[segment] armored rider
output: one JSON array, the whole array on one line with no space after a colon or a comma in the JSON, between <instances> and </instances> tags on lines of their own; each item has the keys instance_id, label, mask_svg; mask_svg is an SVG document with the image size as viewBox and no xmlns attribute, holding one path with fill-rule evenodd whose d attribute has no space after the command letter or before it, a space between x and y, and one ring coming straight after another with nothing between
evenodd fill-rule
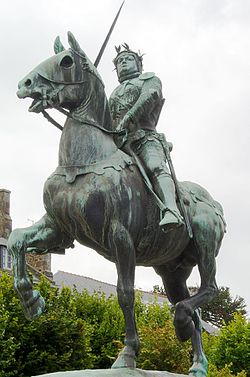
<instances>
[{"instance_id":1,"label":"armored rider","mask_svg":"<svg viewBox=\"0 0 250 377\"><path fill-rule=\"evenodd\" d=\"M109 102L113 124L113 128L119 131L128 130L128 143L136 139L138 140L132 144L132 149L139 158L153 186L154 190L165 206L160 224L166 230L178 227L183 225L183 221L176 204L175 191L175 186L171 176L166 165L166 160L162 135L156 132L156 126L161 110L164 101L162 95L162 85L160 79L150 72L142 73L142 55L130 50L128 44L123 44L124 50L120 47L116 47L117 55L114 60L118 78L120 85L113 92L110 97Z\"/></svg>"}]
</instances>

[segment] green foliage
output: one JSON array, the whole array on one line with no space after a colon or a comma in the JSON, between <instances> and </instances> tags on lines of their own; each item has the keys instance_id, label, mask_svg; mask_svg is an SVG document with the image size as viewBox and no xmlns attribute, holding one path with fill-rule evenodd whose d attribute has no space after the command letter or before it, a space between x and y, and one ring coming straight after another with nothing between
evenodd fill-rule
<instances>
[{"instance_id":1,"label":"green foliage","mask_svg":"<svg viewBox=\"0 0 250 377\"><path fill-rule=\"evenodd\" d=\"M245 301L242 297L238 296L233 298L228 287L219 287L218 294L212 301L202 306L201 311L203 320L212 324L220 328L224 323L229 323L233 318L235 313L241 313L243 316L246 315L246 305ZM153 292L163 295L166 295L164 288L158 285L154 285L153 288ZM190 294L193 295L198 292L198 287L189 287Z\"/></svg>"},{"instance_id":2,"label":"green foliage","mask_svg":"<svg viewBox=\"0 0 250 377\"><path fill-rule=\"evenodd\" d=\"M95 356L94 368L107 368L111 366L117 354L119 347L121 347L124 336L124 320L117 298L113 297L106 298L104 294L98 292L91 296L90 296L86 290L80 293L74 290L73 293L77 308L77 316L86 320L92 327L91 344L92 352Z\"/></svg>"},{"instance_id":3,"label":"green foliage","mask_svg":"<svg viewBox=\"0 0 250 377\"><path fill-rule=\"evenodd\" d=\"M149 305L142 304L141 297L137 293L135 303L135 310L137 319L137 323L141 344L141 349L139 357L137 361L137 367L150 370L165 370L180 373L186 373L190 365L190 361L191 347L190 343L181 343L177 340L173 324L173 320L171 316L169 304L159 305L157 299Z\"/></svg>"},{"instance_id":4,"label":"green foliage","mask_svg":"<svg viewBox=\"0 0 250 377\"><path fill-rule=\"evenodd\" d=\"M0 377L27 377L31 375L60 371L89 368L110 368L123 344L124 334L124 320L116 297L106 298L101 292L90 296L86 290L81 293L65 287L60 291L52 286L44 279L37 285L46 301L45 314L32 321L27 321L24 316L22 307L12 287L12 278L4 273L0 278ZM175 335L169 305L160 306L156 301L148 305L143 304L140 295L136 294L135 309L139 334L141 339L141 352L137 364L139 368L158 370L166 370L178 373L187 373L190 366L191 348L190 343L179 343ZM250 326L246 319L238 314L228 325L224 325L218 337L214 337L204 334L203 340L206 353L210 361L209 377L243 377L250 376Z\"/></svg>"},{"instance_id":5,"label":"green foliage","mask_svg":"<svg viewBox=\"0 0 250 377\"><path fill-rule=\"evenodd\" d=\"M45 314L32 321L26 320L19 299L12 288L13 282L10 276L3 274L0 279L0 377L23 377L38 374L59 371L89 368L109 368L115 359L124 339L124 319L116 298L112 297L106 299L104 294L96 293L91 296L86 290L81 293L65 287L60 291L56 287L51 287L46 279L42 279L37 288L46 300Z\"/></svg>"},{"instance_id":6,"label":"green foliage","mask_svg":"<svg viewBox=\"0 0 250 377\"><path fill-rule=\"evenodd\" d=\"M211 340L208 336L204 336L204 348L211 361L217 368L221 369L230 364L230 370L235 374L245 370L248 376L250 376L250 323L240 313L236 313L233 320L228 325L224 325L221 329L218 336Z\"/></svg>"},{"instance_id":7,"label":"green foliage","mask_svg":"<svg viewBox=\"0 0 250 377\"><path fill-rule=\"evenodd\" d=\"M228 324L223 326L220 331L218 337L214 337L204 333L203 336L203 343L205 352L209 360L210 370L209 376L213 377L222 376L250 376L250 323L240 313L236 313L233 320Z\"/></svg>"},{"instance_id":8,"label":"green foliage","mask_svg":"<svg viewBox=\"0 0 250 377\"><path fill-rule=\"evenodd\" d=\"M138 327L143 326L143 327L147 326L155 328L164 326L167 320L169 320L171 316L170 313L170 308L168 304L166 303L161 306L158 302L156 297L154 301L149 304L151 305L146 305L142 303L141 297L140 293L136 293L135 304L135 312L136 316L137 324Z\"/></svg>"},{"instance_id":9,"label":"green foliage","mask_svg":"<svg viewBox=\"0 0 250 377\"><path fill-rule=\"evenodd\" d=\"M168 319L162 327L157 327L150 325L140 327L139 332L141 343L141 351L137 363L138 368L153 370L166 370L170 372L181 373L187 373L191 365L190 364L191 346L189 342L181 343L176 338L172 320Z\"/></svg>"},{"instance_id":10,"label":"green foliage","mask_svg":"<svg viewBox=\"0 0 250 377\"><path fill-rule=\"evenodd\" d=\"M60 294L58 290L50 287L49 283L44 278L38 286L47 301L46 312L34 321L27 321L24 316L22 308L12 288L12 279L6 274L2 274L0 281L0 309L1 313L0 322L1 333L0 334L0 376L10 377L14 376L23 377L41 373L80 368L92 368L94 361L94 357L91 353L90 342L91 327L84 319L76 317L76 311L70 290L64 288Z\"/></svg>"},{"instance_id":11,"label":"green foliage","mask_svg":"<svg viewBox=\"0 0 250 377\"><path fill-rule=\"evenodd\" d=\"M242 371L236 374L232 374L231 368L231 364L229 365L225 365L225 367L221 369L217 369L217 367L210 363L209 366L208 376L206 377L247 377L247 375L245 371Z\"/></svg>"}]
</instances>

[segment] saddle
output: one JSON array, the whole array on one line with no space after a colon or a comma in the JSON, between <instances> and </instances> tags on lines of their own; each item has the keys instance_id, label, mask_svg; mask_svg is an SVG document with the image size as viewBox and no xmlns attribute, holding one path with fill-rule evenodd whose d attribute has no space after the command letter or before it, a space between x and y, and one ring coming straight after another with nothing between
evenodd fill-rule
<instances>
[{"instance_id":1,"label":"saddle","mask_svg":"<svg viewBox=\"0 0 250 377\"><path fill-rule=\"evenodd\" d=\"M111 168L115 169L117 171L121 171L126 167L130 167L135 163L131 157L122 151L118 149L112 156L107 159L100 162L96 162L92 164L81 166L73 165L75 166L58 166L54 172L50 176L48 179L50 179L56 175L65 176L66 182L71 184L75 182L76 177L81 175L85 175L89 173L93 173L99 175L103 175L106 169Z\"/></svg>"}]
</instances>

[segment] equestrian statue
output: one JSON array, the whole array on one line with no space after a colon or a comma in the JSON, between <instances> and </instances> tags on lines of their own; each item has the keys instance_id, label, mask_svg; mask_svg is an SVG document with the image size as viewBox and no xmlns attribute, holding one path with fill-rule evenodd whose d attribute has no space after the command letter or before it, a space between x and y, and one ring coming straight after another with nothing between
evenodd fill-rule
<instances>
[{"instance_id":1,"label":"equestrian statue","mask_svg":"<svg viewBox=\"0 0 250 377\"><path fill-rule=\"evenodd\" d=\"M189 376L202 377L207 375L207 360L202 348L199 309L216 295L218 289L215 281L216 265L215 260L220 248L225 229L222 207L203 187L190 181L178 182L172 168L167 168L166 161L171 163L170 153L171 147L162 134L157 133L156 126L164 100L162 95L161 82L153 73L142 73L142 55L131 50L127 44L117 47L117 55L114 61L120 84L113 92L108 103L103 82L95 66L86 55L70 31L68 35L69 48L65 49L58 37L54 45L55 54L32 70L19 84L17 93L19 98L33 98L29 111L48 115L45 109L54 108L67 115L60 139L58 165L45 183L43 195L45 215L30 227L14 230L9 237L8 247L13 259L14 284L29 319L42 314L45 303L39 292L33 288L26 270L25 253L62 252L73 245L74 240L94 250L116 265L118 277L117 286L117 295L125 320L125 334L124 347L111 368L134 368L140 345L134 313L134 282L136 265L152 267L161 276L169 301L175 308L174 324L177 336L181 341L192 339L193 363L189 371ZM201 281L200 289L194 296L190 296L186 282L196 264L199 270Z\"/></svg>"}]
</instances>

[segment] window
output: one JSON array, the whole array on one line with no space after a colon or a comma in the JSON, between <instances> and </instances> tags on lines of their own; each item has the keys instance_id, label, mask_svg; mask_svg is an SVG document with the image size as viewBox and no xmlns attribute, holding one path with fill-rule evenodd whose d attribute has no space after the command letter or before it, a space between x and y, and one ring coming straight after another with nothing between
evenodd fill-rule
<instances>
[{"instance_id":1,"label":"window","mask_svg":"<svg viewBox=\"0 0 250 377\"><path fill-rule=\"evenodd\" d=\"M11 256L8 252L7 255L7 269L11 269L12 267L12 263Z\"/></svg>"},{"instance_id":2,"label":"window","mask_svg":"<svg viewBox=\"0 0 250 377\"><path fill-rule=\"evenodd\" d=\"M0 268L2 269L6 269L10 270L12 268L12 264L11 257L8 253L6 246L2 245L0 245Z\"/></svg>"}]
</instances>

